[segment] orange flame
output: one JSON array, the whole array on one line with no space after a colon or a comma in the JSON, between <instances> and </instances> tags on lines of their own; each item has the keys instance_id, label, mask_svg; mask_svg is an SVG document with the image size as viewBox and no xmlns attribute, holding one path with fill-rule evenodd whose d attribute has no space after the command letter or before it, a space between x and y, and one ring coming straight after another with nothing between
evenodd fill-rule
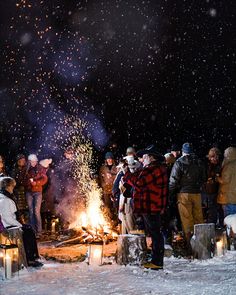
<instances>
[{"instance_id":1,"label":"orange flame","mask_svg":"<svg viewBox=\"0 0 236 295\"><path fill-rule=\"evenodd\" d=\"M101 191L94 185L92 188L92 190L87 192L87 205L85 211L81 212L77 217L76 221L70 225L70 228L79 227L83 226L84 227L90 226L95 229L102 228L106 232L110 232L110 227L108 223L105 219L101 209L102 202L101 199Z\"/></svg>"}]
</instances>

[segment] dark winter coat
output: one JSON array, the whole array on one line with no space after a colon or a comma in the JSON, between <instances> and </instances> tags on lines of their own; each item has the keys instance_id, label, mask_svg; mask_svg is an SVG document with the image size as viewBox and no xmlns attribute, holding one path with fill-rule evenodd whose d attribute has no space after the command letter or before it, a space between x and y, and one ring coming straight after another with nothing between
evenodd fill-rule
<instances>
[{"instance_id":1,"label":"dark winter coat","mask_svg":"<svg viewBox=\"0 0 236 295\"><path fill-rule=\"evenodd\" d=\"M134 189L133 195L134 207L134 212L144 214L154 214L163 210L166 206L167 197L168 189L168 178L167 171L166 167L162 165L157 162L152 162L147 166L140 170L132 174L128 171L123 178L125 183L126 182L131 185Z\"/></svg>"},{"instance_id":2,"label":"dark winter coat","mask_svg":"<svg viewBox=\"0 0 236 295\"><path fill-rule=\"evenodd\" d=\"M11 173L12 178L14 178L16 182L16 188L22 186L24 186L25 182L26 174L27 167L25 166L20 168L16 165L15 165Z\"/></svg>"},{"instance_id":3,"label":"dark winter coat","mask_svg":"<svg viewBox=\"0 0 236 295\"><path fill-rule=\"evenodd\" d=\"M116 176L116 177L113 184L112 191L113 196L118 197L119 197L120 193L120 189L119 186L121 178L125 175L124 174L121 170Z\"/></svg>"},{"instance_id":4,"label":"dark winter coat","mask_svg":"<svg viewBox=\"0 0 236 295\"><path fill-rule=\"evenodd\" d=\"M206 169L207 181L203 184L202 191L203 193L210 194L217 194L219 189L219 184L216 180L218 175L219 177L221 170L221 164L213 164L209 161L207 161L205 168Z\"/></svg>"},{"instance_id":5,"label":"dark winter coat","mask_svg":"<svg viewBox=\"0 0 236 295\"><path fill-rule=\"evenodd\" d=\"M27 167L26 166L19 168L16 164L15 167L13 169L11 174L12 178L14 178L16 182L16 185L15 190L14 188L16 198L15 201L17 205L18 210L25 210L28 208L25 196L25 187Z\"/></svg>"},{"instance_id":6,"label":"dark winter coat","mask_svg":"<svg viewBox=\"0 0 236 295\"><path fill-rule=\"evenodd\" d=\"M198 157L193 154L189 155L185 155L179 158L175 163L172 169L169 182L169 194L171 199L178 193L191 193L196 194L200 193L202 185L206 179L206 174L204 165L202 161Z\"/></svg>"}]
</instances>

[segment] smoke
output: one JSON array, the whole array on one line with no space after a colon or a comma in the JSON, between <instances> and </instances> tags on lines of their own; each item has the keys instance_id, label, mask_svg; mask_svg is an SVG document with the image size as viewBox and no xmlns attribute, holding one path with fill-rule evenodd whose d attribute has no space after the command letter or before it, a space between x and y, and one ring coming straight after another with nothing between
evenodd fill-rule
<instances>
[{"instance_id":1,"label":"smoke","mask_svg":"<svg viewBox=\"0 0 236 295\"><path fill-rule=\"evenodd\" d=\"M17 120L14 125L8 127L14 137L18 137L21 136L24 140L23 146L25 150L39 154L40 158L49 157L54 157L58 160L62 154L65 147L69 145L73 137L79 135L85 137L90 140L94 147L101 149L107 144L108 136L101 120L96 114L88 111L89 108L81 101L71 98L68 104L62 107L57 101L52 99L52 95L46 86L36 93L31 94L31 96L24 110L21 118L21 112L18 112ZM9 121L10 117L8 115L10 109L9 100L6 98L2 109L9 109L5 113ZM78 122L80 122L81 126L78 126ZM25 120L22 122L22 116Z\"/></svg>"},{"instance_id":2,"label":"smoke","mask_svg":"<svg viewBox=\"0 0 236 295\"><path fill-rule=\"evenodd\" d=\"M85 39L76 37L77 36L72 35L69 41L67 36L65 36L56 41L55 40L56 45L54 50L51 56L51 67L54 73L59 80L60 78L60 83L67 83L70 85L78 86L86 79L88 79L90 71L96 67L96 60L91 56L89 44Z\"/></svg>"}]
</instances>

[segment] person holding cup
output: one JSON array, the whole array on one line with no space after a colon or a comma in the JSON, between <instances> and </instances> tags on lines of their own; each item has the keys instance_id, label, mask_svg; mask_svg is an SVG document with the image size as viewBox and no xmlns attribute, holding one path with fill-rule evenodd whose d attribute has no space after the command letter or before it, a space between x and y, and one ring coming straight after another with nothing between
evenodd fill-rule
<instances>
[{"instance_id":1,"label":"person holding cup","mask_svg":"<svg viewBox=\"0 0 236 295\"><path fill-rule=\"evenodd\" d=\"M46 174L42 168L38 163L38 159L36 155L31 153L28 157L28 164L26 176L26 198L28 205L29 210L30 224L34 230L37 236L39 236L42 230L42 224L40 212L41 208L42 198L42 193L43 187L47 182L48 179Z\"/></svg>"}]
</instances>

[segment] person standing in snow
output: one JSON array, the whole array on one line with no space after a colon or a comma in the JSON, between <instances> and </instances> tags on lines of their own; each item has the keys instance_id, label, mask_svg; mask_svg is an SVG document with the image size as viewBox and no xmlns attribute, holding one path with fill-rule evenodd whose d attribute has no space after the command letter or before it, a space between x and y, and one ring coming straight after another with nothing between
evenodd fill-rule
<instances>
[{"instance_id":1,"label":"person standing in snow","mask_svg":"<svg viewBox=\"0 0 236 295\"><path fill-rule=\"evenodd\" d=\"M191 250L190 241L193 233L194 225L203 223L203 217L201 199L201 194L200 194L202 185L206 179L204 166L201 160L193 153L193 149L191 143L184 143L182 147L182 156L178 159L176 161L172 169L169 182L169 202L172 204L177 202L179 212L181 220L182 226L185 236L187 244L187 250L189 255L191 254Z\"/></svg>"},{"instance_id":2,"label":"person standing in snow","mask_svg":"<svg viewBox=\"0 0 236 295\"><path fill-rule=\"evenodd\" d=\"M165 160L165 164L167 168L168 174L169 177L171 173L171 171L176 160L175 156L171 153L166 153L164 156Z\"/></svg>"},{"instance_id":3,"label":"person standing in snow","mask_svg":"<svg viewBox=\"0 0 236 295\"><path fill-rule=\"evenodd\" d=\"M119 203L119 213L118 217L121 222L121 234L132 233L130 232L136 229L135 220L135 218L133 212L133 187L129 184L128 183L123 181L123 177L122 177L119 183L120 194ZM136 160L135 160L133 155L129 155L129 156L124 157L128 166L130 172L133 173L142 168L142 167L141 163Z\"/></svg>"},{"instance_id":4,"label":"person standing in snow","mask_svg":"<svg viewBox=\"0 0 236 295\"><path fill-rule=\"evenodd\" d=\"M116 224L115 218L116 219L113 208L112 199L112 192L113 184L117 174L117 168L115 164L114 157L112 152L107 152L105 155L105 163L100 167L99 172L99 183L102 189L104 206L107 212L108 217L110 221L114 220Z\"/></svg>"},{"instance_id":5,"label":"person standing in snow","mask_svg":"<svg viewBox=\"0 0 236 295\"><path fill-rule=\"evenodd\" d=\"M171 152L170 152L174 157L176 161L181 155L181 150L179 146L180 145L174 144L173 143L171 147Z\"/></svg>"},{"instance_id":6,"label":"person standing in snow","mask_svg":"<svg viewBox=\"0 0 236 295\"><path fill-rule=\"evenodd\" d=\"M201 196L202 194L202 202L206 210L205 216L207 224L208 223L217 223L217 198L219 186L217 179L220 174L221 168L220 158L220 154L221 154L219 149L215 147L214 147L209 150L207 157L206 169L207 177L207 181L203 183L202 191Z\"/></svg>"},{"instance_id":7,"label":"person standing in snow","mask_svg":"<svg viewBox=\"0 0 236 295\"><path fill-rule=\"evenodd\" d=\"M16 162L12 170L11 175L15 180L16 182L16 186L14 190L18 212L22 220L22 222L25 222L28 218L28 207L26 199L25 190L25 186L24 188L25 183L26 171L27 167L27 163L25 155L19 153L16 157Z\"/></svg>"},{"instance_id":8,"label":"person standing in snow","mask_svg":"<svg viewBox=\"0 0 236 295\"><path fill-rule=\"evenodd\" d=\"M42 196L43 186L46 184L48 179L42 167L38 163L38 159L36 155L31 153L28 157L28 165L26 173L25 183L26 193L26 197L28 205L29 211L30 223L32 227L37 235L41 235L40 234L42 230L42 224L40 210L41 210Z\"/></svg>"},{"instance_id":9,"label":"person standing in snow","mask_svg":"<svg viewBox=\"0 0 236 295\"><path fill-rule=\"evenodd\" d=\"M44 216L43 221L44 219L44 223L45 223L46 219L50 217L55 214L54 195L54 186L52 186L52 180L54 175L54 171L55 170L51 169L52 159L50 158L45 158L39 162L40 167L41 165L42 170L46 175L48 179L47 183L46 184L43 188L43 198L41 212ZM46 229L46 224L45 224L44 225Z\"/></svg>"},{"instance_id":10,"label":"person standing in snow","mask_svg":"<svg viewBox=\"0 0 236 295\"><path fill-rule=\"evenodd\" d=\"M125 173L123 180L132 186L134 190L133 195L133 199L134 213L141 214L144 221L146 231L150 234L152 241L152 261L143 265L147 268L156 270L163 269L164 251L164 239L161 230L161 214L166 208L168 185L168 180L167 169L163 164L164 158L156 149L154 145L152 145L141 151L137 152L137 156L143 158L143 168L133 173L131 173L126 165L123 169Z\"/></svg>"},{"instance_id":11,"label":"person standing in snow","mask_svg":"<svg viewBox=\"0 0 236 295\"><path fill-rule=\"evenodd\" d=\"M177 232L182 229L181 228L180 215L179 217L178 209L176 204L172 204L172 206L171 207L168 203L167 209L163 215L162 217L163 229L163 233L165 237L165 244L170 244L171 246L172 242L173 232ZM171 171L176 160L175 156L171 153L167 153L164 155L165 161L164 165L165 164L167 169L168 177L168 181L169 183L169 179L171 172Z\"/></svg>"},{"instance_id":12,"label":"person standing in snow","mask_svg":"<svg viewBox=\"0 0 236 295\"><path fill-rule=\"evenodd\" d=\"M222 165L222 169L221 176L217 178L220 184L219 192L217 202L222 204L224 206L224 210L225 216L231 215L232 214L236 214L236 147L228 147L224 152L224 159Z\"/></svg>"},{"instance_id":13,"label":"person standing in snow","mask_svg":"<svg viewBox=\"0 0 236 295\"><path fill-rule=\"evenodd\" d=\"M123 165L126 160L125 158L130 156L134 159L136 155L135 149L132 147L128 147L126 150L126 157L124 157L121 161L121 162L117 167L117 173L115 179L113 183L112 192L113 198L113 202L114 202L116 207L120 206L119 205L119 201L120 195L121 194L119 186L121 179L123 176L124 175L122 169L120 169Z\"/></svg>"}]
</instances>

